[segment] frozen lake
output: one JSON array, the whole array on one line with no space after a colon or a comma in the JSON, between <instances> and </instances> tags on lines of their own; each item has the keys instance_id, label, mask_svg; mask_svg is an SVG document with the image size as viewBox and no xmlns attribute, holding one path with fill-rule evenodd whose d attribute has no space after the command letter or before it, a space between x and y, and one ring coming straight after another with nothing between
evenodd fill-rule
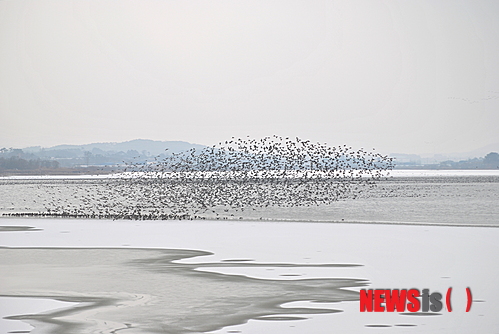
<instances>
[{"instance_id":1,"label":"frozen lake","mask_svg":"<svg viewBox=\"0 0 499 334\"><path fill-rule=\"evenodd\" d=\"M381 225L319 223L196 221L139 222L119 221L40 219L2 219L2 226L31 226L41 230L2 232L0 241L3 246L0 266L2 295L64 300L82 304L92 301L95 307L77 312L59 313L57 327L41 326L55 333L56 327L71 328L74 333L88 333L98 330L105 332L123 328L132 333L145 333L163 329L166 333L203 332L226 333L230 332L255 333L270 331L277 333L329 333L335 329L355 333L372 331L371 326L421 333L431 331L462 333L499 328L497 303L493 302L499 295L495 280L499 273L497 265L499 228L476 227ZM354 292L362 288L415 288L445 293L449 287L453 287L452 314L444 310L435 316L412 316L399 313L361 313ZM49 312L43 317L24 317L23 321L36 326L40 321L46 325L52 317ZM466 286L472 289L474 300L471 312L466 313ZM172 253L179 252L172 263L168 258ZM2 298L3 310L9 309ZM290 307L300 311L286 311ZM269 306L273 302L280 307Z\"/></svg>"},{"instance_id":2,"label":"frozen lake","mask_svg":"<svg viewBox=\"0 0 499 334\"><path fill-rule=\"evenodd\" d=\"M65 333L121 332L126 333L279 333L384 332L419 333L436 332L451 333L490 332L499 328L497 317L499 292L497 287L499 247L498 175L492 173L485 175L400 175L379 184L377 191L353 200L343 200L324 207L253 209L243 220L144 221L46 218L10 218L5 216L0 219L0 309L1 315L0 332ZM429 289L444 295L452 287L452 313L445 308L435 314L365 313L359 311L358 290L363 289ZM0 207L1 212L16 212L24 206L31 210L39 204L34 194L45 186L42 180L4 180L0 187L2 194ZM87 179L48 183L62 192L69 187L86 185ZM473 301L470 312L465 312L468 286L472 291Z\"/></svg>"}]
</instances>

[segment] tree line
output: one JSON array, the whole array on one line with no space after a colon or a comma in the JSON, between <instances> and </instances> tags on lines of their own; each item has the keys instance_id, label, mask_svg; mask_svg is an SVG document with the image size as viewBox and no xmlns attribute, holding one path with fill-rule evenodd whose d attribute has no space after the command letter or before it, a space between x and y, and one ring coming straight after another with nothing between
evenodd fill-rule
<instances>
[{"instance_id":1,"label":"tree line","mask_svg":"<svg viewBox=\"0 0 499 334\"><path fill-rule=\"evenodd\" d=\"M7 158L0 157L0 170L25 170L48 169L54 169L59 168L59 162L54 160L30 159L24 159L16 156L12 156Z\"/></svg>"}]
</instances>

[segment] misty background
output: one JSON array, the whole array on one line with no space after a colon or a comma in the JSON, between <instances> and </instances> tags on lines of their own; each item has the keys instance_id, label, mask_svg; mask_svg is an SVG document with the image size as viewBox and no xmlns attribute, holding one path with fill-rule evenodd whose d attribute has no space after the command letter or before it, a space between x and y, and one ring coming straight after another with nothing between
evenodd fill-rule
<instances>
[{"instance_id":1,"label":"misty background","mask_svg":"<svg viewBox=\"0 0 499 334\"><path fill-rule=\"evenodd\" d=\"M158 141L137 139L131 141L116 143L95 143L83 145L59 145L47 148L39 146L26 147L22 149L10 148L0 148L0 174L20 174L33 172L46 173L61 172L61 168L66 168L68 173L84 173L88 172L97 173L111 172L124 169L129 164L136 164L141 165L158 160L160 161L177 153L193 149L202 151L206 146L180 141ZM499 169L499 152L490 152L477 157L469 158L450 157L440 154L424 158L415 154L393 153L388 155L394 159L396 169ZM480 151L465 153L469 155L476 154Z\"/></svg>"},{"instance_id":2,"label":"misty background","mask_svg":"<svg viewBox=\"0 0 499 334\"><path fill-rule=\"evenodd\" d=\"M182 141L203 145L211 145L234 136L262 137L274 134L369 149L375 148L385 154L416 154L424 160L441 155L443 159L465 159L484 156L491 151L499 151L499 1L354 1L252 1L191 0L179 1L43 0L1 0L0 8L0 148L51 147L64 144L80 146L92 143L119 143L141 138L159 141ZM95 156L92 148L83 148Z\"/></svg>"}]
</instances>

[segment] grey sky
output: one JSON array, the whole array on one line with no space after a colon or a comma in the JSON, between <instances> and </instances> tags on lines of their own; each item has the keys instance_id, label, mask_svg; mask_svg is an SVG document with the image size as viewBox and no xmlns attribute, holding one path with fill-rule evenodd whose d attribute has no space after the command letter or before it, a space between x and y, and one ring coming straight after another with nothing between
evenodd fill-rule
<instances>
[{"instance_id":1,"label":"grey sky","mask_svg":"<svg viewBox=\"0 0 499 334\"><path fill-rule=\"evenodd\" d=\"M198 0L149 0L141 1L79 0L1 0L0 5L0 146L7 147L125 141L130 139L181 140L209 145L236 135L258 137L275 134L301 137L334 145L344 144L387 152L426 153L462 152L499 142L499 1L384 1Z\"/></svg>"}]
</instances>

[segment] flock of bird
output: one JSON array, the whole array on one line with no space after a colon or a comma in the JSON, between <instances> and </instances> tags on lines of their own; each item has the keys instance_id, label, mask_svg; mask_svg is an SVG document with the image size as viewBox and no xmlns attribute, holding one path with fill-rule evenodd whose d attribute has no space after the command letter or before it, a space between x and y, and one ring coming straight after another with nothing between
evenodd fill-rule
<instances>
[{"instance_id":1,"label":"flock of bird","mask_svg":"<svg viewBox=\"0 0 499 334\"><path fill-rule=\"evenodd\" d=\"M346 145L334 147L295 138L274 136L261 139L243 138L234 138L210 147L169 154L164 158L157 156L151 161L139 161L127 164L123 171L105 179L96 181L81 188L75 187L69 201L53 200L46 203L45 210L38 215L47 216L123 219L242 219L245 210L267 207L285 207L326 205L340 199L354 198L368 188L372 188L393 166L393 160L374 151L354 150Z\"/></svg>"}]
</instances>

